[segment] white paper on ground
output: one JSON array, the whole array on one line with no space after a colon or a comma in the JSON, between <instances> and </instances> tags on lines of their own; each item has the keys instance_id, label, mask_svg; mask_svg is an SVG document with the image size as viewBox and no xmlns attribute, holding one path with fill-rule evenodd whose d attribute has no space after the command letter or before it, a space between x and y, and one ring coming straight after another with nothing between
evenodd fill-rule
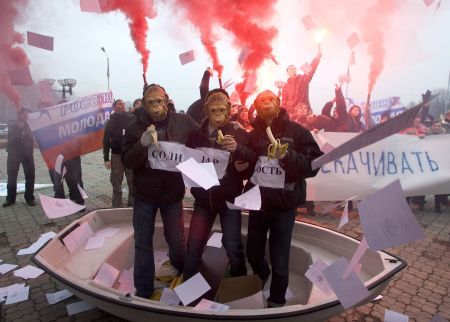
<instances>
[{"instance_id":1,"label":"white paper on ground","mask_svg":"<svg viewBox=\"0 0 450 322\"><path fill-rule=\"evenodd\" d=\"M78 182L77 186L78 190L79 190L80 194L81 195L83 199L88 199L88 195L86 193L80 185Z\"/></svg>"},{"instance_id":2,"label":"white paper on ground","mask_svg":"<svg viewBox=\"0 0 450 322\"><path fill-rule=\"evenodd\" d=\"M7 305L16 303L28 300L29 292L29 286L25 286L25 284L16 284L11 287L9 287L6 302L5 304Z\"/></svg>"},{"instance_id":3,"label":"white paper on ground","mask_svg":"<svg viewBox=\"0 0 450 322\"><path fill-rule=\"evenodd\" d=\"M85 208L85 206L79 205L68 199L63 199L53 198L45 195L39 194L41 205L46 215L49 219L53 219L62 217L74 214Z\"/></svg>"},{"instance_id":4,"label":"white paper on ground","mask_svg":"<svg viewBox=\"0 0 450 322\"><path fill-rule=\"evenodd\" d=\"M387 309L385 309L384 322L408 322L409 320L409 316Z\"/></svg>"},{"instance_id":5,"label":"white paper on ground","mask_svg":"<svg viewBox=\"0 0 450 322\"><path fill-rule=\"evenodd\" d=\"M235 309L259 309L264 308L264 305L263 292L261 291L258 292L250 296L248 296L244 298L225 303L225 304L230 306L230 308Z\"/></svg>"},{"instance_id":6,"label":"white paper on ground","mask_svg":"<svg viewBox=\"0 0 450 322\"><path fill-rule=\"evenodd\" d=\"M180 300L174 290L168 288L164 288L159 302L165 305L171 306L175 306L179 304Z\"/></svg>"},{"instance_id":7,"label":"white paper on ground","mask_svg":"<svg viewBox=\"0 0 450 322\"><path fill-rule=\"evenodd\" d=\"M346 202L345 205L343 212L341 216L341 217L337 230L338 230L348 223L349 219L348 218L348 203L350 202Z\"/></svg>"},{"instance_id":8,"label":"white paper on ground","mask_svg":"<svg viewBox=\"0 0 450 322\"><path fill-rule=\"evenodd\" d=\"M103 246L105 237L103 236L99 236L95 235L90 237L89 238L87 241L84 249L87 250L91 250L100 248Z\"/></svg>"},{"instance_id":9,"label":"white paper on ground","mask_svg":"<svg viewBox=\"0 0 450 322\"><path fill-rule=\"evenodd\" d=\"M350 273L350 272L355 271L355 267L356 269L358 264L368 248L366 238L365 240L364 236L354 253L347 268L346 268L342 277L346 279Z\"/></svg>"},{"instance_id":10,"label":"white paper on ground","mask_svg":"<svg viewBox=\"0 0 450 322\"><path fill-rule=\"evenodd\" d=\"M95 232L96 237L97 236L101 236L108 237L108 238L113 237L116 233L120 231L120 229L119 228L107 227Z\"/></svg>"},{"instance_id":11,"label":"white paper on ground","mask_svg":"<svg viewBox=\"0 0 450 322\"><path fill-rule=\"evenodd\" d=\"M119 277L118 282L119 285L118 290L119 290L125 293L134 293L135 289L134 284L134 279L133 274L134 270L135 269L132 268L128 269L124 269L121 273Z\"/></svg>"},{"instance_id":12,"label":"white paper on ground","mask_svg":"<svg viewBox=\"0 0 450 322\"><path fill-rule=\"evenodd\" d=\"M380 250L401 245L407 243L424 238L424 230L417 221L408 204L407 203L399 180L397 180L363 200L358 205L359 216L364 233L368 246L371 250Z\"/></svg>"},{"instance_id":13,"label":"white paper on ground","mask_svg":"<svg viewBox=\"0 0 450 322\"><path fill-rule=\"evenodd\" d=\"M45 272L41 269L31 265L28 265L15 271L12 273L16 276L19 277L26 279L32 278L36 278Z\"/></svg>"},{"instance_id":14,"label":"white paper on ground","mask_svg":"<svg viewBox=\"0 0 450 322\"><path fill-rule=\"evenodd\" d=\"M95 281L103 285L108 287L112 287L118 276L120 272L118 269L109 264L105 262L106 263L103 263L95 277L94 280Z\"/></svg>"},{"instance_id":15,"label":"white paper on ground","mask_svg":"<svg viewBox=\"0 0 450 322\"><path fill-rule=\"evenodd\" d=\"M377 301L383 298L383 296L381 295L379 295L373 299L372 302L375 301Z\"/></svg>"},{"instance_id":16,"label":"white paper on ground","mask_svg":"<svg viewBox=\"0 0 450 322\"><path fill-rule=\"evenodd\" d=\"M295 295L293 293L289 288L290 287L288 287L285 294L285 298L287 301L293 298L294 298ZM267 289L263 291L263 294L266 299L268 299L270 295L270 289Z\"/></svg>"},{"instance_id":17,"label":"white paper on ground","mask_svg":"<svg viewBox=\"0 0 450 322\"><path fill-rule=\"evenodd\" d=\"M176 168L183 174L191 180L200 186L204 189L207 190L213 186L219 185L219 181L214 167L213 163L199 163L192 158L189 159L177 165ZM214 170L214 174L210 174L212 173L206 169L206 164L210 164L209 167L211 167L211 164Z\"/></svg>"},{"instance_id":18,"label":"white paper on ground","mask_svg":"<svg viewBox=\"0 0 450 322\"><path fill-rule=\"evenodd\" d=\"M206 299L202 299L193 309L193 310L202 311L224 312L228 310L230 307L226 305L208 300Z\"/></svg>"},{"instance_id":19,"label":"white paper on ground","mask_svg":"<svg viewBox=\"0 0 450 322\"><path fill-rule=\"evenodd\" d=\"M5 182L0 182L0 196L6 197L7 195L7 183ZM53 187L53 184L36 184L35 182L34 187L34 191L41 190L47 188ZM23 182L18 182L17 185L17 194L24 193L25 191L25 183Z\"/></svg>"},{"instance_id":20,"label":"white paper on ground","mask_svg":"<svg viewBox=\"0 0 450 322\"><path fill-rule=\"evenodd\" d=\"M333 294L333 291L327 281L324 275L323 276L323 271L327 266L328 268L328 264L326 263L321 259L317 259L309 268L305 273L305 275L314 285L318 287L320 291L327 295L329 295Z\"/></svg>"},{"instance_id":21,"label":"white paper on ground","mask_svg":"<svg viewBox=\"0 0 450 322\"><path fill-rule=\"evenodd\" d=\"M342 278L343 273L348 265L348 262L343 256L323 270L323 273L328 283L338 298L344 308L347 309L351 307L367 297L369 297L370 293L355 273L352 271L346 279Z\"/></svg>"},{"instance_id":22,"label":"white paper on ground","mask_svg":"<svg viewBox=\"0 0 450 322\"><path fill-rule=\"evenodd\" d=\"M207 242L207 246L215 247L217 248L221 248L222 246L222 239L223 233L214 232Z\"/></svg>"},{"instance_id":23,"label":"white paper on ground","mask_svg":"<svg viewBox=\"0 0 450 322\"><path fill-rule=\"evenodd\" d=\"M69 316L75 315L75 314L90 310L96 308L90 304L83 301L79 301L71 304L66 305L66 308Z\"/></svg>"},{"instance_id":24,"label":"white paper on ground","mask_svg":"<svg viewBox=\"0 0 450 322\"><path fill-rule=\"evenodd\" d=\"M71 297L73 294L67 290L66 289L64 290L53 293L46 293L46 297L49 304L52 305Z\"/></svg>"},{"instance_id":25,"label":"white paper on ground","mask_svg":"<svg viewBox=\"0 0 450 322\"><path fill-rule=\"evenodd\" d=\"M85 244L85 243L93 234L93 232L88 223L89 222L84 222L63 239L63 242L70 253L74 252L78 249Z\"/></svg>"},{"instance_id":26,"label":"white paper on ground","mask_svg":"<svg viewBox=\"0 0 450 322\"><path fill-rule=\"evenodd\" d=\"M0 267L0 274L5 274L14 269L19 265L11 264L1 264Z\"/></svg>"},{"instance_id":27,"label":"white paper on ground","mask_svg":"<svg viewBox=\"0 0 450 322\"><path fill-rule=\"evenodd\" d=\"M189 304L203 295L211 289L211 288L207 282L199 272L183 283L174 288L174 290L181 301L185 306Z\"/></svg>"},{"instance_id":28,"label":"white paper on ground","mask_svg":"<svg viewBox=\"0 0 450 322\"><path fill-rule=\"evenodd\" d=\"M53 238L57 234L52 231L51 231L44 234L42 234L38 240L27 248L21 249L18 251L17 255L26 255L35 253L38 249L39 249L49 240Z\"/></svg>"}]
</instances>

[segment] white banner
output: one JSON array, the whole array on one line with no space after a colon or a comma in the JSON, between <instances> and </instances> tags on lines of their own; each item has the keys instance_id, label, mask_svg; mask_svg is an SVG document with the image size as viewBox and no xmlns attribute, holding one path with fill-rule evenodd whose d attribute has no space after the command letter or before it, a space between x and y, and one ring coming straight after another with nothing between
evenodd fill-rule
<instances>
[{"instance_id":1,"label":"white banner","mask_svg":"<svg viewBox=\"0 0 450 322\"><path fill-rule=\"evenodd\" d=\"M345 200L356 195L360 198L371 194L395 180L399 179L406 196L442 194L450 194L450 134L426 136L423 140L416 136L396 134L322 166L316 177L307 179L307 200L326 201ZM327 132L327 133L312 134L321 148L327 143L334 148L354 137L358 133L343 133Z\"/></svg>"}]
</instances>

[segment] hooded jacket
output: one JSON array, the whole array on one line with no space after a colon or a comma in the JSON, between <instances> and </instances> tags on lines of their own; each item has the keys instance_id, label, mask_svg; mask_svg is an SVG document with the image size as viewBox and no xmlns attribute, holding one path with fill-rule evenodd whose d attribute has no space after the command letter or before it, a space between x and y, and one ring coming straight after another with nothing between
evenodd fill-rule
<instances>
[{"instance_id":1,"label":"hooded jacket","mask_svg":"<svg viewBox=\"0 0 450 322\"><path fill-rule=\"evenodd\" d=\"M203 208L212 210L226 207L225 201L234 202L234 198L242 193L243 187L243 179L247 179L250 174L249 168L239 173L234 166L234 161L244 161L252 164L256 162L256 155L248 148L249 140L248 133L236 122L230 122L220 129L224 135L233 135L237 143L236 151L231 153L229 162L224 177L219 180L220 186L214 186L207 190L200 188L191 188L191 192L194 197L196 202ZM224 150L215 140L211 142L209 135L209 123L207 119L202 125L201 129L192 132L189 137L188 142L186 146L193 148L206 147Z\"/></svg>"},{"instance_id":2,"label":"hooded jacket","mask_svg":"<svg viewBox=\"0 0 450 322\"><path fill-rule=\"evenodd\" d=\"M305 178L313 177L318 173L318 169L312 171L311 164L312 161L323 154L309 131L297 123L290 121L286 110L282 108L279 114L272 122L271 129L273 134L276 139L280 139L281 143L288 143L289 147L285 157L279 161L280 166L285 170L285 189L278 188L260 187L262 202L261 210L270 210L295 208L304 203L306 199L306 183ZM267 126L265 121L258 115L252 125L253 129L250 133L250 143L249 147L256 153L257 157L267 155L267 149L270 141L266 133ZM255 185L249 180L246 185L245 190L252 188Z\"/></svg>"},{"instance_id":3,"label":"hooded jacket","mask_svg":"<svg viewBox=\"0 0 450 322\"><path fill-rule=\"evenodd\" d=\"M167 171L156 169L152 169L148 160L148 147L144 147L140 141L142 134L151 124L155 125L160 140L176 142L186 144L190 132L198 128L198 124L190 117L184 114L174 113L169 111L166 118L160 122L156 122L152 120L144 108L137 114L137 118L126 128L125 135L125 141L122 151L122 160L125 167L133 170L133 180L134 198L140 201L160 205L171 204L182 200L185 192L185 188L181 173Z\"/></svg>"}]
</instances>

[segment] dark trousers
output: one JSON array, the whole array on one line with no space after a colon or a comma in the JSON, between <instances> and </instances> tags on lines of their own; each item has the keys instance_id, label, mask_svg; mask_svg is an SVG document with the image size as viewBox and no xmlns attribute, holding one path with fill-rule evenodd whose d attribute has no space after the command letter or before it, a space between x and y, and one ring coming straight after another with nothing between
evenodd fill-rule
<instances>
[{"instance_id":1,"label":"dark trousers","mask_svg":"<svg viewBox=\"0 0 450 322\"><path fill-rule=\"evenodd\" d=\"M180 271L182 270L186 256L186 250L184 234L184 227L182 201L168 205L156 205L144 202L138 200L134 200L133 211L133 222L135 245L134 270L134 283L136 290L136 295L141 297L148 298L151 296L154 290L154 279L155 273L153 243L153 238L155 227L155 219L158 209L160 210L163 223L164 235L169 247L169 257L171 265Z\"/></svg>"},{"instance_id":2,"label":"dark trousers","mask_svg":"<svg viewBox=\"0 0 450 322\"><path fill-rule=\"evenodd\" d=\"M16 201L17 189L17 179L20 165L21 163L23 168L25 179L25 192L24 197L27 202L34 201L35 166L33 154L29 154L12 151L8 151L7 162L7 173L8 177L7 188L7 195L6 200L14 203Z\"/></svg>"},{"instance_id":3,"label":"dark trousers","mask_svg":"<svg viewBox=\"0 0 450 322\"><path fill-rule=\"evenodd\" d=\"M80 156L72 159L63 162L62 168L66 167L66 173L64 177L69 190L69 199L81 205L84 205L84 200L78 188L78 183L84 189L82 178L81 160ZM54 170L49 170L50 177L54 186L55 198L65 199L65 195L64 186L61 175Z\"/></svg>"},{"instance_id":4,"label":"dark trousers","mask_svg":"<svg viewBox=\"0 0 450 322\"><path fill-rule=\"evenodd\" d=\"M288 286L289 274L289 257L292 232L295 220L295 209L286 209L288 210L268 211L250 211L248 227L247 250L247 256L254 273L258 274L263 282L267 280L271 272L268 265L265 254L265 248L267 237L267 232L270 232L269 239L269 249L272 272L272 277L268 301L278 304L285 304L285 294Z\"/></svg>"},{"instance_id":5,"label":"dark trousers","mask_svg":"<svg viewBox=\"0 0 450 322\"><path fill-rule=\"evenodd\" d=\"M241 212L238 210L231 210L226 207L216 210L207 209L195 204L193 214L191 219L187 247L187 256L183 271L183 275L186 280L196 274L200 268L203 252L216 217L219 213L222 232L222 243L229 259L231 276L243 276L247 274L245 259L241 237Z\"/></svg>"}]
</instances>

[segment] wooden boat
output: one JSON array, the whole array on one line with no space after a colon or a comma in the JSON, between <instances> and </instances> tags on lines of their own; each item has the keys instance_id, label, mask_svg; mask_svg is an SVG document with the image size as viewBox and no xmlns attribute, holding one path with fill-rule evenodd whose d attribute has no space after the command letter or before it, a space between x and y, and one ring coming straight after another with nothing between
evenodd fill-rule
<instances>
[{"instance_id":1,"label":"wooden boat","mask_svg":"<svg viewBox=\"0 0 450 322\"><path fill-rule=\"evenodd\" d=\"M315 260L321 259L330 264L342 256L350 259L360 242L340 233L311 224L300 222L295 223L292 237L290 257L290 273L289 288L294 295L282 308L230 309L224 312L198 311L188 306L167 306L159 302L125 294L119 290L116 283L111 287L106 287L93 280L103 263L108 263L122 273L133 266L134 244L132 221L132 209L126 208L117 209L101 209L93 211L72 223L45 245L33 258L34 262L79 298L107 312L131 321L196 321L200 320L229 321L269 320L286 321L322 321L345 311L335 295L326 295L304 277L304 273ZM366 304L381 293L394 275L407 265L404 261L383 251L368 251L361 260L362 267L359 276L371 294L357 305ZM63 242L67 236L83 223L87 223L94 233L106 227L118 228L119 232L107 240L103 247L86 251L83 245L70 252ZM161 217L157 215L154 242L155 251L168 249L164 239ZM243 213L242 236L244 244L246 240L248 215ZM186 229L189 222L191 209L185 209ZM220 232L220 225L217 221L212 229ZM219 261L212 260L213 266Z\"/></svg>"}]
</instances>

